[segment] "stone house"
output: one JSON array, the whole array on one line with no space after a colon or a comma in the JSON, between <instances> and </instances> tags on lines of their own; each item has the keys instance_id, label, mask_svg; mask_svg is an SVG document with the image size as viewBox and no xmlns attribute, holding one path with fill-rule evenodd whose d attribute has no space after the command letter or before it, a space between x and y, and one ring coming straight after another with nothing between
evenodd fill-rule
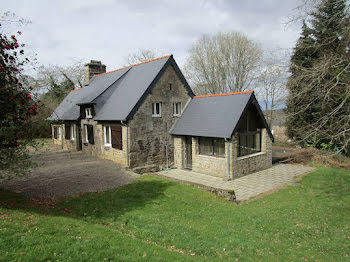
<instances>
[{"instance_id":1,"label":"stone house","mask_svg":"<svg viewBox=\"0 0 350 262\"><path fill-rule=\"evenodd\" d=\"M84 88L71 91L48 119L52 122L52 142L72 151L82 151L87 154L109 159L139 172L156 170L167 167L188 168L200 172L225 178L234 178L272 165L271 149L272 135L253 93L231 94L216 96L195 96L171 54L137 64L106 72L106 66L99 61L92 61L86 65L86 84ZM224 127L223 122L232 124L228 127ZM203 110L200 114L197 110Z\"/></svg>"},{"instance_id":2,"label":"stone house","mask_svg":"<svg viewBox=\"0 0 350 262\"><path fill-rule=\"evenodd\" d=\"M268 168L272 166L272 153L271 149L273 140L273 136L252 90L241 92L212 95L194 96L170 132L174 137L174 147L175 161L174 165L179 168L188 168L197 172L219 177L226 179L234 179L256 171Z\"/></svg>"}]
</instances>

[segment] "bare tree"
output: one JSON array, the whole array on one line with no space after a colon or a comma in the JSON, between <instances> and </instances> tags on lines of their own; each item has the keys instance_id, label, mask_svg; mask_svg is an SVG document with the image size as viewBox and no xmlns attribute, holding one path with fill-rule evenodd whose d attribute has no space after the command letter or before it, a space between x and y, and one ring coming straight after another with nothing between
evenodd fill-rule
<instances>
[{"instance_id":1,"label":"bare tree","mask_svg":"<svg viewBox=\"0 0 350 262\"><path fill-rule=\"evenodd\" d=\"M279 61L273 58L269 58L264 61L261 72L256 82L257 86L255 90L260 101L263 102L266 119L269 125L272 126L275 119L276 110L282 107L285 102L287 97L287 91L286 84L288 75L287 71L287 67L283 63L283 61Z\"/></svg>"},{"instance_id":2,"label":"bare tree","mask_svg":"<svg viewBox=\"0 0 350 262\"><path fill-rule=\"evenodd\" d=\"M243 91L249 88L251 83L256 77L256 72L262 56L262 51L259 44L250 39L244 34L237 32L230 32L226 33L219 33L213 36L204 35L193 44L189 56L185 65L185 72L190 81L193 85L196 93L202 94L213 93L219 93L237 91Z\"/></svg>"},{"instance_id":3,"label":"bare tree","mask_svg":"<svg viewBox=\"0 0 350 262\"><path fill-rule=\"evenodd\" d=\"M61 85L61 83L66 82L66 87L68 83L71 89L75 89L84 87L84 78L85 74L83 62L75 62L70 65L66 66L52 65L44 66L40 66L37 71L38 72L34 85L35 89L39 92L45 92L53 88L54 86Z\"/></svg>"},{"instance_id":4,"label":"bare tree","mask_svg":"<svg viewBox=\"0 0 350 262\"><path fill-rule=\"evenodd\" d=\"M134 53L130 54L124 59L125 61L125 65L131 65L142 62L152 59L156 57L156 52L150 49L140 49Z\"/></svg>"}]
</instances>

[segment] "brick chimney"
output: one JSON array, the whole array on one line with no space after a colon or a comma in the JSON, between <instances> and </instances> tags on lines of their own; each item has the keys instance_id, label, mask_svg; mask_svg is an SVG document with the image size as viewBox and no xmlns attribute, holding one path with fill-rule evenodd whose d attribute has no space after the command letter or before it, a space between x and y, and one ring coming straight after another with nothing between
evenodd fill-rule
<instances>
[{"instance_id":1,"label":"brick chimney","mask_svg":"<svg viewBox=\"0 0 350 262\"><path fill-rule=\"evenodd\" d=\"M92 59L89 63L85 64L85 85L88 85L92 77L98 74L107 72L106 71L106 65L103 65L101 61L93 60Z\"/></svg>"}]
</instances>

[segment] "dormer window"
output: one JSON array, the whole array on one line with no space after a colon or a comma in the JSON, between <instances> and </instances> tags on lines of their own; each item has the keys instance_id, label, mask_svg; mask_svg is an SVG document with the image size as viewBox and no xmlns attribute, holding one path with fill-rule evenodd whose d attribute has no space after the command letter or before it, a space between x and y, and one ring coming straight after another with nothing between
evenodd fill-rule
<instances>
[{"instance_id":1,"label":"dormer window","mask_svg":"<svg viewBox=\"0 0 350 262\"><path fill-rule=\"evenodd\" d=\"M92 118L92 112L91 108L86 108L85 111L85 115L87 119L88 119Z\"/></svg>"}]
</instances>

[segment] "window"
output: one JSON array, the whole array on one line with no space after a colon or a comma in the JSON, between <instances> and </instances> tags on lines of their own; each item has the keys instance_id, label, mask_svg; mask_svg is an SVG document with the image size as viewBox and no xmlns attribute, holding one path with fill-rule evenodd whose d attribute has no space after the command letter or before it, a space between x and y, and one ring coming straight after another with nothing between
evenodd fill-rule
<instances>
[{"instance_id":1,"label":"window","mask_svg":"<svg viewBox=\"0 0 350 262\"><path fill-rule=\"evenodd\" d=\"M161 117L161 103L157 102L156 103L152 103L152 117Z\"/></svg>"},{"instance_id":2,"label":"window","mask_svg":"<svg viewBox=\"0 0 350 262\"><path fill-rule=\"evenodd\" d=\"M240 132L239 135L239 156L243 156L256 153L261 151L261 130L259 129L256 131Z\"/></svg>"},{"instance_id":3,"label":"window","mask_svg":"<svg viewBox=\"0 0 350 262\"><path fill-rule=\"evenodd\" d=\"M114 125L116 126L111 126L111 138L112 148L113 148L121 150L123 149L122 142L122 126L118 125L120 126Z\"/></svg>"},{"instance_id":4,"label":"window","mask_svg":"<svg viewBox=\"0 0 350 262\"><path fill-rule=\"evenodd\" d=\"M172 88L172 83L169 83L169 89L171 92Z\"/></svg>"},{"instance_id":5,"label":"window","mask_svg":"<svg viewBox=\"0 0 350 262\"><path fill-rule=\"evenodd\" d=\"M91 108L85 108L85 114L86 118L92 118L92 112Z\"/></svg>"},{"instance_id":6,"label":"window","mask_svg":"<svg viewBox=\"0 0 350 262\"><path fill-rule=\"evenodd\" d=\"M58 139L58 134L59 130L58 132L58 127L55 126L53 129L54 131L54 139Z\"/></svg>"},{"instance_id":7,"label":"window","mask_svg":"<svg viewBox=\"0 0 350 262\"><path fill-rule=\"evenodd\" d=\"M62 127L58 127L58 140L61 140L62 139L61 135L62 137Z\"/></svg>"},{"instance_id":8,"label":"window","mask_svg":"<svg viewBox=\"0 0 350 262\"><path fill-rule=\"evenodd\" d=\"M65 126L65 138L66 140L70 140L71 138L71 125L67 124Z\"/></svg>"},{"instance_id":9,"label":"window","mask_svg":"<svg viewBox=\"0 0 350 262\"><path fill-rule=\"evenodd\" d=\"M104 126L104 142L105 146L110 146L108 147L112 146L111 141L111 126Z\"/></svg>"},{"instance_id":10,"label":"window","mask_svg":"<svg viewBox=\"0 0 350 262\"><path fill-rule=\"evenodd\" d=\"M94 144L94 135L93 126L91 125L85 125L85 142L90 144Z\"/></svg>"},{"instance_id":11,"label":"window","mask_svg":"<svg viewBox=\"0 0 350 262\"><path fill-rule=\"evenodd\" d=\"M75 139L75 124L74 124L70 126L70 130L71 136L70 134L70 138L73 142Z\"/></svg>"},{"instance_id":12,"label":"window","mask_svg":"<svg viewBox=\"0 0 350 262\"><path fill-rule=\"evenodd\" d=\"M180 116L181 112L181 103L179 102L175 103L173 105L173 116Z\"/></svg>"},{"instance_id":13,"label":"window","mask_svg":"<svg viewBox=\"0 0 350 262\"><path fill-rule=\"evenodd\" d=\"M199 140L199 154L204 155L214 156L219 157L224 157L225 155L225 143L224 139L218 138L210 138L200 137Z\"/></svg>"}]
</instances>

